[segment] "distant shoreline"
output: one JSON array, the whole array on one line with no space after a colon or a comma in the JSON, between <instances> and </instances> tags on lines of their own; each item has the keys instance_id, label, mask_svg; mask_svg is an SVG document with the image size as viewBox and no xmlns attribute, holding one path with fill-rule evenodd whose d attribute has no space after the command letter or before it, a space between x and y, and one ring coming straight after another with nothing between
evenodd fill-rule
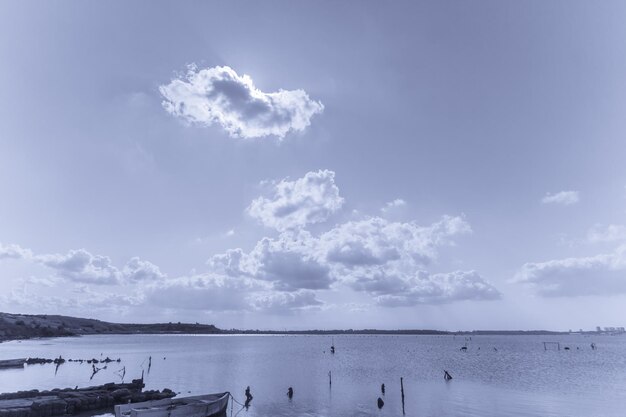
<instances>
[{"instance_id":1,"label":"distant shoreline","mask_svg":"<svg viewBox=\"0 0 626 417\"><path fill-rule=\"evenodd\" d=\"M194 334L251 335L454 335L463 335L467 336L480 335L565 335L570 333L565 332L542 330L491 330L449 331L426 329L406 329L384 330L377 329L319 330L258 330L220 329L213 325L194 323L170 323L136 324L111 323L98 320L55 315L35 315L4 313L0 313L0 342L38 338L61 337L106 334ZM593 332L584 332L591 334L598 334Z\"/></svg>"}]
</instances>

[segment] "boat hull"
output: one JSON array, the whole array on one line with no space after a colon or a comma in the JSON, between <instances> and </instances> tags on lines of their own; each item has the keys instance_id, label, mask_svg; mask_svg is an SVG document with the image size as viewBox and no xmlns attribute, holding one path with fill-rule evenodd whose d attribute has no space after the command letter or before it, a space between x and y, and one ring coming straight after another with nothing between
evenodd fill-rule
<instances>
[{"instance_id":1,"label":"boat hull","mask_svg":"<svg viewBox=\"0 0 626 417\"><path fill-rule=\"evenodd\" d=\"M216 417L225 414L228 404L228 400L230 395L227 391L226 393L213 394L190 397L177 398L139 403L124 404L115 406L115 413L116 417Z\"/></svg>"}]
</instances>

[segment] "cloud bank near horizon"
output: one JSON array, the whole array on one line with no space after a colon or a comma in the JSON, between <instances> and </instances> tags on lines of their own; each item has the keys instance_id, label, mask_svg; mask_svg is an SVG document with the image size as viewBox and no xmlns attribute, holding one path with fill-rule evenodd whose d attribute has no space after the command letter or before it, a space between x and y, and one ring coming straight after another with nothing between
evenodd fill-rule
<instances>
[{"instance_id":1,"label":"cloud bank near horizon","mask_svg":"<svg viewBox=\"0 0 626 417\"><path fill-rule=\"evenodd\" d=\"M525 284L533 288L538 295L548 297L566 297L626 294L626 245L621 245L612 252L593 256L565 258L533 263L527 263L522 266L513 279L514 282Z\"/></svg>"}]
</instances>

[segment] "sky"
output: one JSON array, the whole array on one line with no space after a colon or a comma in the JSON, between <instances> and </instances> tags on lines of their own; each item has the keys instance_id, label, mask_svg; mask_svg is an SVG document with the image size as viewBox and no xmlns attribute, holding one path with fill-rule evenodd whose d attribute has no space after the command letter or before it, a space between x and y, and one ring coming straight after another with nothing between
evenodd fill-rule
<instances>
[{"instance_id":1,"label":"sky","mask_svg":"<svg viewBox=\"0 0 626 417\"><path fill-rule=\"evenodd\" d=\"M597 326L623 326L626 301L626 39L626 4L619 1L474 1L303 1L232 2L96 1L34 2L2 1L0 11L0 311L83 316L118 322L204 322L224 328L293 329L325 328L438 329L593 329Z\"/></svg>"}]
</instances>

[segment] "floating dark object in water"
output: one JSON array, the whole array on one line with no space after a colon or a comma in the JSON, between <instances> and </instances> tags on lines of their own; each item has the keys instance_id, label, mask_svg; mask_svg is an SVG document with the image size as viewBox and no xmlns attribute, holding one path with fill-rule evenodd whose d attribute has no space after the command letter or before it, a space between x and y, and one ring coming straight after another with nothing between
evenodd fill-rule
<instances>
[{"instance_id":1,"label":"floating dark object in water","mask_svg":"<svg viewBox=\"0 0 626 417\"><path fill-rule=\"evenodd\" d=\"M383 402L382 398L378 397L377 401L377 405L379 409L382 409L384 405L384 400Z\"/></svg>"},{"instance_id":2,"label":"floating dark object in water","mask_svg":"<svg viewBox=\"0 0 626 417\"><path fill-rule=\"evenodd\" d=\"M291 387L289 387L287 392L287 396L291 399L293 396L293 388Z\"/></svg>"},{"instance_id":3,"label":"floating dark object in water","mask_svg":"<svg viewBox=\"0 0 626 417\"><path fill-rule=\"evenodd\" d=\"M570 349L567 345L566 347L565 345L564 350L570 350Z\"/></svg>"},{"instance_id":4,"label":"floating dark object in water","mask_svg":"<svg viewBox=\"0 0 626 417\"><path fill-rule=\"evenodd\" d=\"M448 381L453 379L451 375L449 374L447 370L444 370L444 378L447 382Z\"/></svg>"},{"instance_id":5,"label":"floating dark object in water","mask_svg":"<svg viewBox=\"0 0 626 417\"><path fill-rule=\"evenodd\" d=\"M594 344L592 341L591 345L590 345L592 350L595 350L596 348L595 342Z\"/></svg>"},{"instance_id":6,"label":"floating dark object in water","mask_svg":"<svg viewBox=\"0 0 626 417\"><path fill-rule=\"evenodd\" d=\"M460 351L467 351L468 348L466 347L468 346L464 346L460 348Z\"/></svg>"},{"instance_id":7,"label":"floating dark object in water","mask_svg":"<svg viewBox=\"0 0 626 417\"><path fill-rule=\"evenodd\" d=\"M381 384L381 391L382 395L385 395L385 384L383 384L385 383Z\"/></svg>"}]
</instances>

